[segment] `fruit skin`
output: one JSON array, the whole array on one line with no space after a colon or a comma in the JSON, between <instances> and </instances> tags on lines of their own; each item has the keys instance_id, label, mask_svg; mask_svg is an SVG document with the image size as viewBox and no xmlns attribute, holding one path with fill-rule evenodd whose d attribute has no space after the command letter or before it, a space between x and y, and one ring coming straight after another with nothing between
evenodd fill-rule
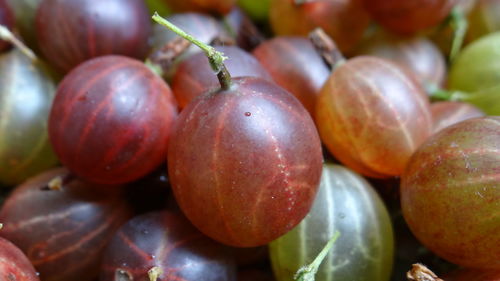
<instances>
[{"instance_id":1,"label":"fruit skin","mask_svg":"<svg viewBox=\"0 0 500 281\"><path fill-rule=\"evenodd\" d=\"M236 4L236 0L181 0L183 1L175 0L162 0L175 12L184 12L193 11L205 13L212 13L218 15L224 15L230 12L231 8Z\"/></svg>"},{"instance_id":2,"label":"fruit skin","mask_svg":"<svg viewBox=\"0 0 500 281\"><path fill-rule=\"evenodd\" d=\"M151 172L165 160L172 126L177 116L176 103L169 87L161 78L149 70L142 62L122 56L103 56L81 64L66 76L59 85L49 118L49 137L55 151L62 163L77 175L89 181L104 184L117 184L133 181Z\"/></svg>"},{"instance_id":3,"label":"fruit skin","mask_svg":"<svg viewBox=\"0 0 500 281\"><path fill-rule=\"evenodd\" d=\"M182 210L193 224L206 235L218 241L231 246L248 247L264 245L290 230L307 214L315 196L321 173L322 156L320 140L312 120L298 100L281 88L260 78L243 77L233 79L233 84L229 90L208 93L190 103L181 113L177 122L169 145L168 162L169 174L174 194Z\"/></svg>"},{"instance_id":4,"label":"fruit skin","mask_svg":"<svg viewBox=\"0 0 500 281\"><path fill-rule=\"evenodd\" d=\"M361 39L369 24L369 17L367 13L363 8L361 0L321 0L307 1L302 4L297 4L292 0L272 0L270 10L270 22L272 29L276 35L287 35L306 36L317 27L321 27L335 42L342 52L349 52Z\"/></svg>"},{"instance_id":5,"label":"fruit skin","mask_svg":"<svg viewBox=\"0 0 500 281\"><path fill-rule=\"evenodd\" d=\"M339 281L388 281L391 276L394 252L394 237L390 217L384 203L371 185L360 175L343 166L326 163L323 167L323 171L319 190L311 210L301 223L289 232L270 243L270 253L273 270L278 281L290 281L298 268L313 261L316 256L337 230L341 235L331 249L320 267L315 280L320 281L334 280Z\"/></svg>"},{"instance_id":6,"label":"fruit skin","mask_svg":"<svg viewBox=\"0 0 500 281\"><path fill-rule=\"evenodd\" d=\"M474 106L470 104L463 102L444 101L442 102L436 102L431 104L431 112L433 117L434 123L434 131L435 133L447 127L465 120L477 117L481 117L485 115L481 110Z\"/></svg>"},{"instance_id":7,"label":"fruit skin","mask_svg":"<svg viewBox=\"0 0 500 281\"><path fill-rule=\"evenodd\" d=\"M302 37L286 36L278 36L264 42L252 51L253 54L270 74L275 82L298 98L311 115L314 116L316 101L320 91L330 74L330 71L313 45L308 39Z\"/></svg>"},{"instance_id":8,"label":"fruit skin","mask_svg":"<svg viewBox=\"0 0 500 281\"><path fill-rule=\"evenodd\" d=\"M3 25L10 29L11 29L14 23L13 20L13 16L11 11L5 0L0 0L0 25ZM4 51L5 50L9 47L9 43L5 41L1 40L0 41L0 52Z\"/></svg>"},{"instance_id":9,"label":"fruit skin","mask_svg":"<svg viewBox=\"0 0 500 281\"><path fill-rule=\"evenodd\" d=\"M184 108L187 104L197 97L212 89L220 87L219 81L213 72L205 53L199 52L182 61L179 65L172 81L172 89L180 108ZM228 59L224 61L225 65L232 77L239 77L243 76L260 77L269 81L273 80L265 68L259 62L255 57L236 46L219 46L214 49L223 53Z\"/></svg>"},{"instance_id":10,"label":"fruit skin","mask_svg":"<svg viewBox=\"0 0 500 281\"><path fill-rule=\"evenodd\" d=\"M406 72L391 62L380 58L365 56L352 58L337 68L329 78L321 91L317 103L315 119L323 142L334 156L347 166L362 174L370 177L385 178L402 174L408 160L417 147L427 139L432 133L432 120L427 96L413 75Z\"/></svg>"},{"instance_id":11,"label":"fruit skin","mask_svg":"<svg viewBox=\"0 0 500 281\"><path fill-rule=\"evenodd\" d=\"M47 125L50 108L53 100L55 89L54 81L39 67L18 50L14 49L0 56L0 157L0 183L7 185L14 185L19 184L26 179L39 173L57 164L57 158L52 150L48 136Z\"/></svg>"},{"instance_id":12,"label":"fruit skin","mask_svg":"<svg viewBox=\"0 0 500 281\"><path fill-rule=\"evenodd\" d=\"M196 230L182 214L176 214L165 211L161 212L153 212L134 217L121 227L107 246L101 269L100 281L116 281L116 271L123 270L123 274L131 276L131 280L149 280L147 271L154 267L160 267L163 273L159 276L157 280L210 281L236 281L236 266L228 248L215 242Z\"/></svg>"},{"instance_id":13,"label":"fruit skin","mask_svg":"<svg viewBox=\"0 0 500 281\"><path fill-rule=\"evenodd\" d=\"M0 237L0 280L4 280L6 281L10 280L19 281L40 281L35 270L30 262L23 252L13 244L9 241Z\"/></svg>"},{"instance_id":14,"label":"fruit skin","mask_svg":"<svg viewBox=\"0 0 500 281\"><path fill-rule=\"evenodd\" d=\"M40 274L40 278L45 281L64 281L69 280L90 281L97 277L102 254L106 245L120 225L127 221L132 214L124 199L119 188L111 189L86 183L71 176L65 168L59 168L44 172L28 180L13 191L6 200L0 210L0 220L4 225L0 235L16 244L27 256ZM62 184L59 189L48 189L49 182L56 177L62 178Z\"/></svg>"},{"instance_id":15,"label":"fruit skin","mask_svg":"<svg viewBox=\"0 0 500 281\"><path fill-rule=\"evenodd\" d=\"M272 0L261 0L257 1L253 0L237 0L237 4L255 21L264 23L268 20L271 1Z\"/></svg>"},{"instance_id":16,"label":"fruit skin","mask_svg":"<svg viewBox=\"0 0 500 281\"><path fill-rule=\"evenodd\" d=\"M13 13L15 21L15 25L21 36L23 40L30 48L38 53L39 50L37 45L36 34L35 28L34 28L36 12L42 0L2 0L7 2Z\"/></svg>"},{"instance_id":17,"label":"fruit skin","mask_svg":"<svg viewBox=\"0 0 500 281\"><path fill-rule=\"evenodd\" d=\"M145 58L148 48L148 39L151 29L149 12L143 0L101 0L97 2L90 0L43 0L38 8L36 16L36 34L40 49L50 64L65 73L81 63L95 57L112 54L123 55L141 59Z\"/></svg>"},{"instance_id":18,"label":"fruit skin","mask_svg":"<svg viewBox=\"0 0 500 281\"><path fill-rule=\"evenodd\" d=\"M393 32L401 34L411 34L437 25L447 17L456 0L406 0L402 1L386 0L363 0L365 6L367 10L376 22L380 24L385 28Z\"/></svg>"},{"instance_id":19,"label":"fruit skin","mask_svg":"<svg viewBox=\"0 0 500 281\"><path fill-rule=\"evenodd\" d=\"M401 188L401 204L404 217L414 235L429 249L439 256L453 263L468 267L500 270L500 206L499 202L500 186L500 117L481 117L467 120L446 128L429 139L414 153L402 177Z\"/></svg>"}]
</instances>

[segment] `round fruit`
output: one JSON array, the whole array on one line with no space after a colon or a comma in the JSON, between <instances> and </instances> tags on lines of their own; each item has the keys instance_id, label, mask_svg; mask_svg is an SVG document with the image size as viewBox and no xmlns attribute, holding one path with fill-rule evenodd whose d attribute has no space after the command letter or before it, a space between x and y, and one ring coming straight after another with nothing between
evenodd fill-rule
<instances>
[{"instance_id":1,"label":"round fruit","mask_svg":"<svg viewBox=\"0 0 500 281\"><path fill-rule=\"evenodd\" d=\"M19 184L26 179L56 164L57 159L50 145L47 129L47 121L55 90L54 82L43 70L18 50L13 50L0 56L0 183L11 185Z\"/></svg>"},{"instance_id":2,"label":"round fruit","mask_svg":"<svg viewBox=\"0 0 500 281\"><path fill-rule=\"evenodd\" d=\"M94 57L111 54L124 55L141 59L146 55L148 47L148 39L151 27L148 9L143 0L101 0L97 2L92 0L43 0L38 8L36 16L36 33L39 46L49 63L63 72L67 72L79 64Z\"/></svg>"},{"instance_id":3,"label":"round fruit","mask_svg":"<svg viewBox=\"0 0 500 281\"><path fill-rule=\"evenodd\" d=\"M374 57L360 56L347 61L336 69L327 81L320 94L316 109L316 121L323 141L331 153L343 163L363 175L382 178L401 175L411 155L432 133L432 120L427 96L411 73L405 73L401 68L387 60Z\"/></svg>"},{"instance_id":4,"label":"round fruit","mask_svg":"<svg viewBox=\"0 0 500 281\"><path fill-rule=\"evenodd\" d=\"M6 26L8 29L12 28L14 21L12 13L6 2L6 0L0 0L0 25ZM8 42L6 42L2 40L0 40L0 52L1 52L7 49L9 45Z\"/></svg>"},{"instance_id":5,"label":"round fruit","mask_svg":"<svg viewBox=\"0 0 500 281\"><path fill-rule=\"evenodd\" d=\"M214 242L194 228L182 215L178 215L168 212L154 212L135 217L120 228L108 245L103 260L100 281L114 281L118 275L128 276L130 280L151 280L148 276L148 271L155 267L158 271L157 280L210 281L236 281L236 267L227 247Z\"/></svg>"},{"instance_id":6,"label":"round fruit","mask_svg":"<svg viewBox=\"0 0 500 281\"><path fill-rule=\"evenodd\" d=\"M340 232L340 236L331 249L320 267L315 280L320 281L332 280L339 281L388 281L391 275L394 251L394 238L389 214L382 201L374 189L365 179L341 165L325 164L318 193L310 212L300 224L285 235L270 243L270 252L273 269L278 281L292 280L295 273L301 266L311 263L324 246L330 239L336 231Z\"/></svg>"},{"instance_id":7,"label":"round fruit","mask_svg":"<svg viewBox=\"0 0 500 281\"><path fill-rule=\"evenodd\" d=\"M441 102L431 103L431 111L434 122L434 132L437 132L447 127L465 120L477 117L481 117L485 115L483 112L476 107L467 103L461 102L450 102L445 101Z\"/></svg>"},{"instance_id":8,"label":"round fruit","mask_svg":"<svg viewBox=\"0 0 500 281\"><path fill-rule=\"evenodd\" d=\"M484 117L467 120L442 130L424 143L413 155L402 177L401 188L401 203L404 217L415 236L428 248L439 256L453 263L468 267L491 269L500 269L500 206L499 202L500 186L500 117Z\"/></svg>"},{"instance_id":9,"label":"round fruit","mask_svg":"<svg viewBox=\"0 0 500 281\"><path fill-rule=\"evenodd\" d=\"M11 281L38 281L40 280L33 266L24 253L13 244L7 240L0 237L0 280Z\"/></svg>"},{"instance_id":10,"label":"round fruit","mask_svg":"<svg viewBox=\"0 0 500 281\"><path fill-rule=\"evenodd\" d=\"M101 256L106 245L120 225L124 223L130 216L130 211L118 189L111 190L89 184L75 178L65 169L54 169L41 174L27 181L22 185L17 187L9 196L0 210L0 220L4 225L0 235L11 241L22 250L40 273L40 278L45 281L61 281L72 280L87 281L94 280L98 273Z\"/></svg>"},{"instance_id":11,"label":"round fruit","mask_svg":"<svg viewBox=\"0 0 500 281\"><path fill-rule=\"evenodd\" d=\"M151 172L165 160L171 128L177 114L176 103L168 85L158 76L149 70L142 62L122 56L104 56L93 59L78 66L63 79L58 88L49 118L49 134L52 145L61 162L77 175L92 182L106 184L115 184L133 181Z\"/></svg>"},{"instance_id":12,"label":"round fruit","mask_svg":"<svg viewBox=\"0 0 500 281\"><path fill-rule=\"evenodd\" d=\"M219 15L223 15L228 13L235 4L237 0L175 0L162 0L175 12L181 12L194 11L206 13L214 13Z\"/></svg>"},{"instance_id":13,"label":"round fruit","mask_svg":"<svg viewBox=\"0 0 500 281\"><path fill-rule=\"evenodd\" d=\"M287 92L274 84L260 78L241 77L233 79L229 89L212 91L191 102L181 113L175 127L170 143L168 157L168 168L174 194L182 210L194 225L204 233L217 241L233 246L248 247L264 245L284 234L296 225L307 214L314 198L320 178L322 157L320 140L311 118L300 102Z\"/></svg>"}]
</instances>

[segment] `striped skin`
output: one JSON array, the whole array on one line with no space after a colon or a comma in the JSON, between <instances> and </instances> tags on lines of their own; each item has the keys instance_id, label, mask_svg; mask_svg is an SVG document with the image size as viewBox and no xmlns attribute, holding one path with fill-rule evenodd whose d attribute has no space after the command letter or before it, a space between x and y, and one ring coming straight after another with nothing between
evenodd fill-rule
<instances>
[{"instance_id":1,"label":"striped skin","mask_svg":"<svg viewBox=\"0 0 500 281\"><path fill-rule=\"evenodd\" d=\"M330 74L330 71L322 58L308 39L300 37L282 36L265 41L253 50L253 54L271 75L276 83L297 97L313 117L316 101L320 91Z\"/></svg>"},{"instance_id":2,"label":"striped skin","mask_svg":"<svg viewBox=\"0 0 500 281\"><path fill-rule=\"evenodd\" d=\"M0 237L0 280L11 281L9 280L22 281L40 281L35 270L33 266L23 252L13 244L11 242Z\"/></svg>"},{"instance_id":3,"label":"striped skin","mask_svg":"<svg viewBox=\"0 0 500 281\"><path fill-rule=\"evenodd\" d=\"M447 127L468 119L485 116L485 115L481 110L474 106L470 104L464 102L448 101L443 101L441 102L436 102L431 104L431 112L433 117L434 123L434 133L435 133Z\"/></svg>"},{"instance_id":4,"label":"striped skin","mask_svg":"<svg viewBox=\"0 0 500 281\"><path fill-rule=\"evenodd\" d=\"M183 1L175 0L162 0L175 12L183 12L194 11L212 14L220 15L224 15L230 12L230 11L235 4L237 0L181 0Z\"/></svg>"},{"instance_id":5,"label":"striped skin","mask_svg":"<svg viewBox=\"0 0 500 281\"><path fill-rule=\"evenodd\" d=\"M321 28L332 38L343 53L348 53L361 40L363 35L369 24L369 16L362 6L361 0L320 0L306 1L302 4L296 4L294 0L273 0L271 2L269 18L272 29L276 35L285 35L306 36L317 27Z\"/></svg>"},{"instance_id":6,"label":"striped skin","mask_svg":"<svg viewBox=\"0 0 500 281\"><path fill-rule=\"evenodd\" d=\"M389 214L382 201L371 185L359 175L340 165L325 164L318 193L311 210L304 220L291 231L270 244L270 253L273 270L278 281L290 281L298 269L304 265L311 263L324 246L336 231L340 231L340 236L331 249L316 274L316 281L388 281L391 276L394 250L394 238Z\"/></svg>"},{"instance_id":7,"label":"striped skin","mask_svg":"<svg viewBox=\"0 0 500 281\"><path fill-rule=\"evenodd\" d=\"M467 267L480 268L500 269L500 117L481 117L467 120L444 129L432 137L419 148L412 157L402 177L401 188L401 204L404 217L414 235L429 249L439 256L453 263Z\"/></svg>"},{"instance_id":8,"label":"striped skin","mask_svg":"<svg viewBox=\"0 0 500 281\"><path fill-rule=\"evenodd\" d=\"M307 214L314 198L320 178L322 157L320 140L311 118L298 100L281 88L260 78L244 77L233 79L231 90L208 93L192 102L182 111L176 124L169 147L168 158L168 168L173 191L179 205L190 221L206 235L218 241L232 246L249 247L267 244L292 228Z\"/></svg>"},{"instance_id":9,"label":"striped skin","mask_svg":"<svg viewBox=\"0 0 500 281\"><path fill-rule=\"evenodd\" d=\"M363 0L366 8L375 21L387 29L400 34L411 34L437 25L447 17L456 0L406 0L402 1L396 0Z\"/></svg>"},{"instance_id":10,"label":"striped skin","mask_svg":"<svg viewBox=\"0 0 500 281\"><path fill-rule=\"evenodd\" d=\"M152 171L165 160L171 128L177 115L176 103L168 85L158 76L153 73L141 62L121 56L104 56L89 61L81 65L68 74L59 85L50 115L49 124L49 134L52 145L61 162L77 175L94 183L115 184L133 181Z\"/></svg>"},{"instance_id":11,"label":"striped skin","mask_svg":"<svg viewBox=\"0 0 500 281\"><path fill-rule=\"evenodd\" d=\"M432 41L424 37L413 37L409 38L405 37L395 36L389 33L384 33L381 32L368 40L364 44L360 44L360 48L356 53L360 55L370 55L390 60L406 68L415 74L423 86L429 85L444 86L447 69L446 61L444 55Z\"/></svg>"},{"instance_id":12,"label":"striped skin","mask_svg":"<svg viewBox=\"0 0 500 281\"><path fill-rule=\"evenodd\" d=\"M123 275L130 276L130 280L149 280L148 271L155 266L160 268L163 273L158 276L158 280L187 281L236 281L236 267L227 247L217 243L205 236L196 229L181 215L165 211L161 212L153 212L134 217L117 231L107 247L101 268L100 281L111 281L120 280L115 277L117 272L121 270Z\"/></svg>"},{"instance_id":13,"label":"striped skin","mask_svg":"<svg viewBox=\"0 0 500 281\"><path fill-rule=\"evenodd\" d=\"M13 185L19 184L26 179L53 166L58 162L51 148L48 137L47 124L49 113L55 90L54 82L40 69L36 66L25 56L16 50L0 55L0 184Z\"/></svg>"},{"instance_id":14,"label":"striped skin","mask_svg":"<svg viewBox=\"0 0 500 281\"><path fill-rule=\"evenodd\" d=\"M187 58L180 63L172 81L172 89L180 108L184 108L187 104L197 97L212 89L220 87L220 84L212 69L206 56L203 52L199 52ZM229 58L223 62L232 77L240 77L244 76L259 77L272 82L272 78L255 57L236 46L220 46L214 48L222 53Z\"/></svg>"},{"instance_id":15,"label":"striped skin","mask_svg":"<svg viewBox=\"0 0 500 281\"><path fill-rule=\"evenodd\" d=\"M374 57L362 56L351 59L337 68L330 77L321 91L316 108L316 122L323 142L331 153L343 163L361 174L372 177L381 178L401 175L411 155L432 133L432 123L429 105L426 95L414 77L389 61Z\"/></svg>"},{"instance_id":16,"label":"striped skin","mask_svg":"<svg viewBox=\"0 0 500 281\"><path fill-rule=\"evenodd\" d=\"M36 16L36 34L40 49L50 64L65 73L79 64L94 57L113 54L122 55L143 59L148 51L148 38L151 30L150 15L143 0L43 0L38 8Z\"/></svg>"},{"instance_id":17,"label":"striped skin","mask_svg":"<svg viewBox=\"0 0 500 281\"><path fill-rule=\"evenodd\" d=\"M447 274L443 276L444 280L449 281L500 281L500 270L487 271L483 270L465 269L459 269Z\"/></svg>"},{"instance_id":18,"label":"striped skin","mask_svg":"<svg viewBox=\"0 0 500 281\"><path fill-rule=\"evenodd\" d=\"M6 2L6 0L0 0L0 25L6 26L8 29L12 28L14 21L13 17L12 12ZM9 45L9 43L5 41L1 40L0 41L0 52L1 52L7 49Z\"/></svg>"},{"instance_id":19,"label":"striped skin","mask_svg":"<svg viewBox=\"0 0 500 281\"><path fill-rule=\"evenodd\" d=\"M87 281L94 280L98 273L100 259L105 246L119 226L130 217L131 212L117 189L105 193L99 190L98 186L88 184L74 178L70 178L67 170L60 168L45 172L29 180L15 189L5 202L0 211L0 219L5 227L0 231L0 235L16 244L27 256L40 274L40 278L45 281L61 281L72 280ZM61 177L64 181L61 190L50 190L46 189L48 182L56 177Z\"/></svg>"}]
</instances>

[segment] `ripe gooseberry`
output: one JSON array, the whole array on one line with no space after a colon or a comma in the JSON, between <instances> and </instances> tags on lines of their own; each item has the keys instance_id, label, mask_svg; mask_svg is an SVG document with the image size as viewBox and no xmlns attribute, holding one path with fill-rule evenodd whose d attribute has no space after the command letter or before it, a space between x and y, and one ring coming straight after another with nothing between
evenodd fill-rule
<instances>
[{"instance_id":1,"label":"ripe gooseberry","mask_svg":"<svg viewBox=\"0 0 500 281\"><path fill-rule=\"evenodd\" d=\"M112 54L123 55L143 59L147 52L148 46L148 39L151 28L148 11L144 1L130 0L70 0L66 1L52 0L45 0L40 3L36 16L36 33L39 46L49 63L61 71L66 73L78 64L95 57Z\"/></svg>"},{"instance_id":2,"label":"ripe gooseberry","mask_svg":"<svg viewBox=\"0 0 500 281\"><path fill-rule=\"evenodd\" d=\"M499 176L500 166L500 117L483 117L466 120L442 130L427 140L412 156L401 179L401 205L404 217L414 235L430 250L439 256L453 263L467 267L500 270L500 206L499 202L500 186Z\"/></svg>"},{"instance_id":3,"label":"ripe gooseberry","mask_svg":"<svg viewBox=\"0 0 500 281\"><path fill-rule=\"evenodd\" d=\"M474 106L470 104L463 102L444 101L440 102L436 102L431 104L431 111L434 123L434 133L435 133L447 127L465 120L477 117L481 117L485 115L481 110Z\"/></svg>"},{"instance_id":4,"label":"ripe gooseberry","mask_svg":"<svg viewBox=\"0 0 500 281\"><path fill-rule=\"evenodd\" d=\"M102 56L88 61L80 65L63 78L59 86L52 107L49 120L49 137L55 151L61 162L77 175L89 181L104 184L116 184L129 182L140 178L151 172L165 160L171 128L177 115L176 103L167 84L140 61L122 56Z\"/></svg>"},{"instance_id":5,"label":"ripe gooseberry","mask_svg":"<svg viewBox=\"0 0 500 281\"><path fill-rule=\"evenodd\" d=\"M175 12L183 12L194 11L208 13L214 13L218 15L224 15L230 12L237 0L180 0L162 0Z\"/></svg>"},{"instance_id":6,"label":"ripe gooseberry","mask_svg":"<svg viewBox=\"0 0 500 281\"><path fill-rule=\"evenodd\" d=\"M17 281L40 281L36 272L33 266L26 256L22 251L9 241L0 237L0 280L4 280L6 281L10 280ZM0 226L0 233L1 231L1 224Z\"/></svg>"},{"instance_id":7,"label":"ripe gooseberry","mask_svg":"<svg viewBox=\"0 0 500 281\"><path fill-rule=\"evenodd\" d=\"M14 21L13 17L12 12L5 1L7 0L0 0L0 25L6 26L8 29L12 28ZM0 41L0 52L2 52L8 48L9 44L8 42L1 40Z\"/></svg>"},{"instance_id":8,"label":"ripe gooseberry","mask_svg":"<svg viewBox=\"0 0 500 281\"><path fill-rule=\"evenodd\" d=\"M208 92L185 107L175 125L169 146L168 161L169 174L174 194L182 210L193 224L204 233L215 240L232 246L249 247L267 244L295 226L308 212L314 198L320 178L322 157L320 141L312 119L297 99L275 84L259 78L247 77L230 78L222 62L222 57L211 48L190 38L207 53L221 83L221 88ZM191 37L155 14L154 19L177 31L182 37Z\"/></svg>"}]
</instances>

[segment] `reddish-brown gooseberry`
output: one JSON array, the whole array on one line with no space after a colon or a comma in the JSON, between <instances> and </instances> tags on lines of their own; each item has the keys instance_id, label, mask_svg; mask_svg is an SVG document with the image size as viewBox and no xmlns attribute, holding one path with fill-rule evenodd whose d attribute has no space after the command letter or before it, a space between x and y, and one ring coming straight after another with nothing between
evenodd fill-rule
<instances>
[{"instance_id":1,"label":"reddish-brown gooseberry","mask_svg":"<svg viewBox=\"0 0 500 281\"><path fill-rule=\"evenodd\" d=\"M201 95L209 90L220 87L219 82L212 69L204 53L199 52L182 61L179 65L172 81L172 89L181 109L183 108L196 97ZM272 78L255 57L236 46L221 46L214 49L222 52L229 58L224 62L231 76L236 77L246 76L255 77L260 77L272 82Z\"/></svg>"},{"instance_id":2,"label":"reddish-brown gooseberry","mask_svg":"<svg viewBox=\"0 0 500 281\"><path fill-rule=\"evenodd\" d=\"M361 174L372 177L387 177L401 175L410 157L419 145L425 141L432 132L432 122L429 105L426 95L414 76L410 73L405 73L400 67L389 61L375 57L361 56L347 61L336 69L327 81L321 92L317 103L315 119L323 141L329 150L335 157L348 166Z\"/></svg>"},{"instance_id":3,"label":"reddish-brown gooseberry","mask_svg":"<svg viewBox=\"0 0 500 281\"><path fill-rule=\"evenodd\" d=\"M235 4L237 0L175 0L163 0L169 7L176 12L182 12L193 11L209 13L213 13L221 15L227 14Z\"/></svg>"},{"instance_id":4,"label":"reddish-brown gooseberry","mask_svg":"<svg viewBox=\"0 0 500 281\"><path fill-rule=\"evenodd\" d=\"M2 25L8 28L12 28L14 21L12 13L5 0L0 0L0 25ZM8 43L2 40L0 40L0 52L1 52L7 49L9 45Z\"/></svg>"},{"instance_id":5,"label":"reddish-brown gooseberry","mask_svg":"<svg viewBox=\"0 0 500 281\"><path fill-rule=\"evenodd\" d=\"M413 33L436 25L442 21L449 13L453 5L455 0L406 0L402 1L398 0L363 0L366 8L372 17L380 24L384 27L394 32L405 34Z\"/></svg>"},{"instance_id":6,"label":"reddish-brown gooseberry","mask_svg":"<svg viewBox=\"0 0 500 281\"><path fill-rule=\"evenodd\" d=\"M334 39L336 43L343 52L348 52L358 43L369 24L369 17L362 5L361 0L314 0L310 1L298 0L276 0L271 1L270 14L270 23L274 32L278 35L299 35L306 36L317 27L321 27L328 35Z\"/></svg>"},{"instance_id":7,"label":"reddish-brown gooseberry","mask_svg":"<svg viewBox=\"0 0 500 281\"><path fill-rule=\"evenodd\" d=\"M470 104L463 102L447 101L438 102L432 103L430 107L433 119L434 125L434 132L437 132L449 126L471 118L477 117L481 117L485 115L480 109Z\"/></svg>"},{"instance_id":8,"label":"reddish-brown gooseberry","mask_svg":"<svg viewBox=\"0 0 500 281\"><path fill-rule=\"evenodd\" d=\"M233 78L229 89L212 91L191 102L181 113L175 126L169 146L168 159L169 174L175 196L181 208L193 224L204 233L214 239L229 245L244 247L264 245L282 235L299 223L309 210L314 199L320 178L322 158L320 141L312 120L308 113L296 98L275 84L259 78L247 77Z\"/></svg>"},{"instance_id":9,"label":"reddish-brown gooseberry","mask_svg":"<svg viewBox=\"0 0 500 281\"><path fill-rule=\"evenodd\" d=\"M9 241L0 237L0 280L11 281L40 281L36 272L33 266L26 256L22 251Z\"/></svg>"},{"instance_id":10,"label":"reddish-brown gooseberry","mask_svg":"<svg viewBox=\"0 0 500 281\"><path fill-rule=\"evenodd\" d=\"M298 98L311 115L314 116L315 103L321 89L330 74L330 71L320 55L316 50L312 43L306 38L281 36L266 41L259 45L253 52L255 56L270 74L275 82Z\"/></svg>"},{"instance_id":11,"label":"reddish-brown gooseberry","mask_svg":"<svg viewBox=\"0 0 500 281\"><path fill-rule=\"evenodd\" d=\"M45 56L50 63L61 71L67 72L80 63L98 56L113 54L124 55L141 59L146 55L148 46L148 39L151 27L148 11L144 1L132 0L69 0L65 1L55 0L43 0L38 8L36 18L36 33L39 46Z\"/></svg>"},{"instance_id":12,"label":"reddish-brown gooseberry","mask_svg":"<svg viewBox=\"0 0 500 281\"><path fill-rule=\"evenodd\" d=\"M168 85L141 62L130 58L119 56L103 56L88 61L80 65L65 77L59 86L52 107L49 120L49 137L55 151L62 163L78 176L93 182L107 184L115 184L133 181L151 172L165 160L171 128L177 113L176 103Z\"/></svg>"},{"instance_id":13,"label":"reddish-brown gooseberry","mask_svg":"<svg viewBox=\"0 0 500 281\"><path fill-rule=\"evenodd\" d=\"M104 257L101 270L100 281L123 280L116 277L122 275L130 278L124 280L151 280L148 275L148 271L155 267L158 272L157 278L152 280L213 281L236 281L236 267L228 248L209 239L197 230L181 215L164 211L149 213L135 217L120 228L108 245Z\"/></svg>"},{"instance_id":14,"label":"reddish-brown gooseberry","mask_svg":"<svg viewBox=\"0 0 500 281\"><path fill-rule=\"evenodd\" d=\"M0 211L0 220L4 225L0 235L11 241L22 250L40 273L40 278L45 281L62 281L71 280L88 281L92 280L97 276L102 253L106 245L120 225L130 217L131 213L119 189L104 189L84 182L75 178L64 168L47 171L29 180L14 190L5 201Z\"/></svg>"},{"instance_id":15,"label":"reddish-brown gooseberry","mask_svg":"<svg viewBox=\"0 0 500 281\"><path fill-rule=\"evenodd\" d=\"M401 180L401 204L404 217L414 235L428 248L439 256L453 263L469 267L500 270L500 180L500 117L483 117L466 120L444 129L426 141L413 155L406 168Z\"/></svg>"}]
</instances>

